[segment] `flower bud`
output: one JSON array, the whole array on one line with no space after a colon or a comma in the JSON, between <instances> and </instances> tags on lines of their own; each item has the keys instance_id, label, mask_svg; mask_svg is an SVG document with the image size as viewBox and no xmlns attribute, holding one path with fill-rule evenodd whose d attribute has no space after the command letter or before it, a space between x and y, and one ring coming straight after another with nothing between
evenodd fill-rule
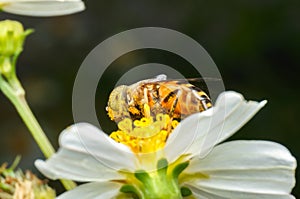
<instances>
[{"instance_id":1,"label":"flower bud","mask_svg":"<svg viewBox=\"0 0 300 199\"><path fill-rule=\"evenodd\" d=\"M23 49L23 44L27 35L31 33L32 31L31 29L27 30L24 31L22 24L17 21L7 20L3 20L5 21L0 21L0 74L2 74L6 75L11 73L14 66L16 60L14 59L21 53Z\"/></svg>"},{"instance_id":2,"label":"flower bud","mask_svg":"<svg viewBox=\"0 0 300 199\"><path fill-rule=\"evenodd\" d=\"M8 20L3 20L5 21L0 21L0 56L11 56L15 54L19 54L22 50L23 48L23 44L26 37L26 36L32 32L32 30L28 30L24 31L22 24L16 21Z\"/></svg>"}]
</instances>

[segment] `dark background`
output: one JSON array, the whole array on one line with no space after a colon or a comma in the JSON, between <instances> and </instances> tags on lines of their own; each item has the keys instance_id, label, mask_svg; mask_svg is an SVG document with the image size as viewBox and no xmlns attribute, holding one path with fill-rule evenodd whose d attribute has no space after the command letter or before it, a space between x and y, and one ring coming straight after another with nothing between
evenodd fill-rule
<instances>
[{"instance_id":1,"label":"dark background","mask_svg":"<svg viewBox=\"0 0 300 199\"><path fill-rule=\"evenodd\" d=\"M18 16L0 12L0 19L13 19L21 21L26 28L34 28L36 32L28 37L24 51L18 61L18 74L26 89L28 100L39 121L54 145L58 148L57 139L61 130L73 123L71 102L73 84L77 71L87 54L97 45L109 37L122 31L134 28L152 26L170 28L181 32L193 38L205 48L214 60L222 75L227 90L234 90L242 93L248 99L268 99L268 105L252 120L235 135L230 139L259 139L276 141L286 146L296 158L300 159L300 137L298 115L300 110L299 101L300 97L299 88L300 16L300 1L267 0L262 2L257 0L224 2L218 1L179 1L165 2L157 0L147 1L101 1L95 0L86 2L87 9L81 13L68 16L49 18L38 18ZM12 106L4 96L0 93L0 162L12 162L15 156L20 153L23 157L20 166L24 169L34 170L33 161L42 155ZM171 66L180 63L160 52L135 52L136 62L142 62L146 63L153 60L165 62ZM107 96L110 91L106 90L102 96L97 95L98 103L106 104ZM117 60L117 65L129 64L127 56ZM300 187L298 184L292 193L300 198ZM98 114L105 114L104 110L99 110ZM299 172L296 177L300 179Z\"/></svg>"}]
</instances>

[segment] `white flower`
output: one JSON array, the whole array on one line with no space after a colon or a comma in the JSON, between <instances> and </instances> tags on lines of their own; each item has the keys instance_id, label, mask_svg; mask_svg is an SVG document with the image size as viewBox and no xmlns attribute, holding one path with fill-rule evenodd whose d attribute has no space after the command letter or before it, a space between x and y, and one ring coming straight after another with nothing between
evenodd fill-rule
<instances>
[{"instance_id":1,"label":"white flower","mask_svg":"<svg viewBox=\"0 0 300 199\"><path fill-rule=\"evenodd\" d=\"M80 0L0 0L0 10L2 10L6 12L15 14L31 16L39 16L43 17L54 16L66 15L79 12L84 10L86 8L85 7L84 3Z\"/></svg>"},{"instance_id":2,"label":"white flower","mask_svg":"<svg viewBox=\"0 0 300 199\"><path fill-rule=\"evenodd\" d=\"M265 141L233 141L217 145L236 132L262 108L266 102L245 101L241 95L231 91L220 95L214 107L206 111L189 116L178 125L169 136L163 148L153 153L143 154L134 152L123 144L115 142L99 129L87 123L76 124L66 129L60 136L60 150L47 161L37 160L35 164L40 171L51 179L65 178L83 182L89 182L61 195L58 199L95 199L122 198L133 198L131 194L144 199L186 198L243 199L257 198L270 199L290 199L294 198L290 193L295 184L294 174L296 166L296 160L284 146L273 142Z\"/></svg>"}]
</instances>

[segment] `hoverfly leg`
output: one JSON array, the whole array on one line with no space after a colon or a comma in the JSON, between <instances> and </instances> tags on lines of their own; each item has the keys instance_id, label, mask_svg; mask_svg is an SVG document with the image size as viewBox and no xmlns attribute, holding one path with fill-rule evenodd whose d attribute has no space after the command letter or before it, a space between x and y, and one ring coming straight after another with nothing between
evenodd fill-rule
<instances>
[{"instance_id":1,"label":"hoverfly leg","mask_svg":"<svg viewBox=\"0 0 300 199\"><path fill-rule=\"evenodd\" d=\"M169 112L170 122L168 125L168 131L171 131L172 127L172 121L174 118L174 114L179 101L179 96L181 93L181 91L180 90L176 90L174 93L176 94L176 96L175 100L174 100L171 108Z\"/></svg>"},{"instance_id":2,"label":"hoverfly leg","mask_svg":"<svg viewBox=\"0 0 300 199\"><path fill-rule=\"evenodd\" d=\"M143 107L144 111L144 117L148 118L152 117L151 116L150 108L148 104L144 104L144 109Z\"/></svg>"}]
</instances>

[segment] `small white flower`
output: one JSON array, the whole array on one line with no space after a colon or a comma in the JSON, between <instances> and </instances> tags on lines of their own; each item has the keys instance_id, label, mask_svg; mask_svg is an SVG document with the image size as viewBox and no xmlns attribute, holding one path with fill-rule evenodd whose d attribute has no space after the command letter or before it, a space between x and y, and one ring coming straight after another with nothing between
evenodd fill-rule
<instances>
[{"instance_id":1,"label":"small white flower","mask_svg":"<svg viewBox=\"0 0 300 199\"><path fill-rule=\"evenodd\" d=\"M84 10L85 6L82 0L0 0L0 10L2 10L6 12L20 15L35 16L46 17L51 16L55 16L66 15L76 13Z\"/></svg>"},{"instance_id":2,"label":"small white flower","mask_svg":"<svg viewBox=\"0 0 300 199\"><path fill-rule=\"evenodd\" d=\"M265 105L266 101L259 102L245 101L242 95L232 91L222 93L217 100L215 106L206 111L192 115L181 121L169 136L163 148L152 153L144 154L134 152L123 144L115 142L99 129L87 123L78 123L66 129L60 136L60 150L47 161L37 160L35 164L41 172L51 179L65 178L83 182L90 182L65 193L57 198L61 199L82 199L133 198L132 194L141 199L189 198L240 199L262 198L267 199L290 199L294 198L290 193L295 184L294 174L296 166L296 160L284 146L273 142L265 141L233 141L217 145L236 132L248 121Z\"/></svg>"}]
</instances>

